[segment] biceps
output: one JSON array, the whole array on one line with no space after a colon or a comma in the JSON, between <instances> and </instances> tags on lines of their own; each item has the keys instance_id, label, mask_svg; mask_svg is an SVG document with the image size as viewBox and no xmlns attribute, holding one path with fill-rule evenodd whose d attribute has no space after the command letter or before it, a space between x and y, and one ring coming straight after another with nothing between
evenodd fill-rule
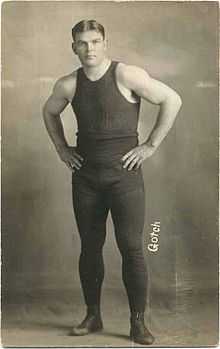
<instances>
[{"instance_id":1,"label":"biceps","mask_svg":"<svg viewBox=\"0 0 220 349\"><path fill-rule=\"evenodd\" d=\"M141 82L137 88L137 89L136 93L140 95L143 98L154 104L159 104L163 102L170 96L175 92L168 86L158 80L152 78L148 78L148 79L141 81Z\"/></svg>"},{"instance_id":2,"label":"biceps","mask_svg":"<svg viewBox=\"0 0 220 349\"><path fill-rule=\"evenodd\" d=\"M50 114L55 115L55 116L60 114L65 108L67 106L68 102L65 98L60 98L52 94L48 99L46 103L45 102L44 110Z\"/></svg>"}]
</instances>

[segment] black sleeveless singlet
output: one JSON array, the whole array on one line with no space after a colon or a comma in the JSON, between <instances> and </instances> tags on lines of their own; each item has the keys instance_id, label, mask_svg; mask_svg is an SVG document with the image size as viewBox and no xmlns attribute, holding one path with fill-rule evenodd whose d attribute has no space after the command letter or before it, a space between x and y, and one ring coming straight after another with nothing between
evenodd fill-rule
<instances>
[{"instance_id":1,"label":"black sleeveless singlet","mask_svg":"<svg viewBox=\"0 0 220 349\"><path fill-rule=\"evenodd\" d=\"M76 91L71 104L77 120L78 129L77 136L77 148L80 154L88 160L93 163L97 162L104 163L117 160L126 152L138 145L138 134L137 130L140 106L140 97L136 103L129 102L120 92L117 85L115 72L118 61L112 61L105 74L99 79L95 81L88 79L84 72L82 67L77 70L77 78Z\"/></svg>"}]
</instances>

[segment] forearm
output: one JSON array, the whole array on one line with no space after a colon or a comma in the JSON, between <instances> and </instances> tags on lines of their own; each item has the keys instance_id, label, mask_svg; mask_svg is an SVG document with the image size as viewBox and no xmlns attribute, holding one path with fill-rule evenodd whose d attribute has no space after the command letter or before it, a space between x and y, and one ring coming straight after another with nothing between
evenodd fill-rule
<instances>
[{"instance_id":1,"label":"forearm","mask_svg":"<svg viewBox=\"0 0 220 349\"><path fill-rule=\"evenodd\" d=\"M66 139L65 140L64 130L61 119L59 114L57 115L53 115L44 110L43 113L44 122L49 135L57 151L57 152L61 152L62 150L68 146Z\"/></svg>"},{"instance_id":2,"label":"forearm","mask_svg":"<svg viewBox=\"0 0 220 349\"><path fill-rule=\"evenodd\" d=\"M182 104L181 100L178 96L177 98L173 98L167 99L167 100L160 104L160 108L156 122L149 136L145 142L143 143L149 145L155 148L158 148L161 143L168 133L170 129L171 129Z\"/></svg>"}]
</instances>

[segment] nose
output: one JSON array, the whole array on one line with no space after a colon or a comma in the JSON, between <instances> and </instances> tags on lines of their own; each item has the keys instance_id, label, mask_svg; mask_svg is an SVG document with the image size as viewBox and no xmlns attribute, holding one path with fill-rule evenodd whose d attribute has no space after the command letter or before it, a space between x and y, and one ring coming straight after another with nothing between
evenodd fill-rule
<instances>
[{"instance_id":1,"label":"nose","mask_svg":"<svg viewBox=\"0 0 220 349\"><path fill-rule=\"evenodd\" d=\"M87 48L89 52L91 50L95 47L94 46L92 42L88 42Z\"/></svg>"}]
</instances>

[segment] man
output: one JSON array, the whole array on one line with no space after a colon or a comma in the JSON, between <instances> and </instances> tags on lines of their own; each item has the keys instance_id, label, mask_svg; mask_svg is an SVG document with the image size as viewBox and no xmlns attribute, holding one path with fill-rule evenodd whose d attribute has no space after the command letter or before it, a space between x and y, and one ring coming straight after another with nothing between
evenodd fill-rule
<instances>
[{"instance_id":1,"label":"man","mask_svg":"<svg viewBox=\"0 0 220 349\"><path fill-rule=\"evenodd\" d=\"M104 276L104 266L102 252L106 234L106 221L109 210L111 212L117 244L122 257L122 277L127 293L130 311L130 337L134 342L142 344L153 344L154 338L145 325L144 320L147 286L147 272L144 260L142 245L142 235L144 223L145 205L145 196L142 170L141 166L144 160L152 156L172 126L181 105L181 98L174 90L162 83L150 77L146 71L138 67L114 61L108 58L105 31L102 25L93 20L85 20L76 24L72 29L73 41L72 47L74 52L78 57L82 66L69 75L62 77L56 82L52 94L45 104L43 111L46 127L60 158L72 172L72 187L73 205L81 242L81 251L79 263L79 270L81 283L87 310L86 318L72 330L72 335L82 335L102 330L103 327L100 308L101 288ZM141 97L161 107L154 128L144 143L138 144L137 129ZM60 115L69 102L72 106L78 123L77 142L76 148L69 146L66 141Z\"/></svg>"}]
</instances>

